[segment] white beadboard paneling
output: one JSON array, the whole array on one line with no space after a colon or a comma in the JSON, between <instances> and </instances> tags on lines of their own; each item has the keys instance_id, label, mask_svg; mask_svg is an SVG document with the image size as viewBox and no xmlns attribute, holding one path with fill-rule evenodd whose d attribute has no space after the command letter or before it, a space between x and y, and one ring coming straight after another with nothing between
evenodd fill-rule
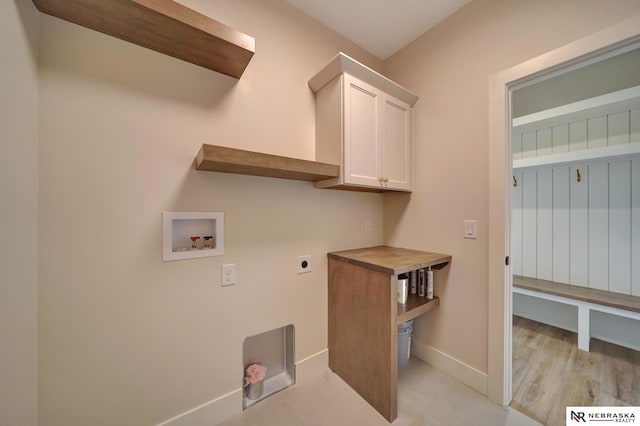
<instances>
[{"instance_id":1,"label":"white beadboard paneling","mask_svg":"<svg viewBox=\"0 0 640 426\"><path fill-rule=\"evenodd\" d=\"M537 220L536 224L537 232L537 279L552 280L553 256L553 188L553 170L548 168L537 170Z\"/></svg>"},{"instance_id":2,"label":"white beadboard paneling","mask_svg":"<svg viewBox=\"0 0 640 426\"><path fill-rule=\"evenodd\" d=\"M609 276L608 269L609 222L608 213L608 163L594 163L589 165L589 192L588 190L589 207L588 211L589 215L588 245L589 249L588 267L589 273L589 287L602 290L608 290L608 280Z\"/></svg>"},{"instance_id":3,"label":"white beadboard paneling","mask_svg":"<svg viewBox=\"0 0 640 426\"><path fill-rule=\"evenodd\" d=\"M588 199L589 175L587 165L583 165L571 166L570 177L570 284L588 287L588 233L589 229L588 222ZM576 170L580 170L581 176L581 181L577 183L576 174Z\"/></svg>"},{"instance_id":4,"label":"white beadboard paneling","mask_svg":"<svg viewBox=\"0 0 640 426\"><path fill-rule=\"evenodd\" d=\"M608 145L615 145L629 143L629 131L630 127L629 114L629 110L608 115Z\"/></svg>"},{"instance_id":5,"label":"white beadboard paneling","mask_svg":"<svg viewBox=\"0 0 640 426\"><path fill-rule=\"evenodd\" d=\"M522 133L512 134L512 152L513 158L514 160L518 159L522 159Z\"/></svg>"},{"instance_id":6,"label":"white beadboard paneling","mask_svg":"<svg viewBox=\"0 0 640 426\"><path fill-rule=\"evenodd\" d=\"M548 155L552 154L552 132L551 128L544 128L546 129L541 129L537 131L537 139L536 143L537 147L537 156Z\"/></svg>"},{"instance_id":7,"label":"white beadboard paneling","mask_svg":"<svg viewBox=\"0 0 640 426\"><path fill-rule=\"evenodd\" d=\"M588 119L588 149L603 147L607 146L607 116L601 116Z\"/></svg>"},{"instance_id":8,"label":"white beadboard paneling","mask_svg":"<svg viewBox=\"0 0 640 426\"><path fill-rule=\"evenodd\" d=\"M563 125L554 126L552 129L552 150L553 154L567 152L569 151L569 124L561 124Z\"/></svg>"},{"instance_id":9,"label":"white beadboard paneling","mask_svg":"<svg viewBox=\"0 0 640 426\"><path fill-rule=\"evenodd\" d=\"M569 218L570 212L570 168L568 167L553 168L553 264L552 269L553 271L552 280L558 282L565 283L569 283L569 242L570 236L569 232L570 228Z\"/></svg>"},{"instance_id":10,"label":"white beadboard paneling","mask_svg":"<svg viewBox=\"0 0 640 426\"><path fill-rule=\"evenodd\" d=\"M631 191L632 209L631 213L632 217L632 256L631 260L632 268L632 287L631 291L632 295L640 296L640 159L634 159L631 166L632 168L631 172L632 176Z\"/></svg>"},{"instance_id":11,"label":"white beadboard paneling","mask_svg":"<svg viewBox=\"0 0 640 426\"><path fill-rule=\"evenodd\" d=\"M511 261L513 274L522 275L522 234L523 230L522 201L522 172L514 172L514 176L517 182L517 186L512 186L512 211L511 222L512 226L511 243Z\"/></svg>"},{"instance_id":12,"label":"white beadboard paneling","mask_svg":"<svg viewBox=\"0 0 640 426\"><path fill-rule=\"evenodd\" d=\"M609 291L631 294L631 160L609 162Z\"/></svg>"},{"instance_id":13,"label":"white beadboard paneling","mask_svg":"<svg viewBox=\"0 0 640 426\"><path fill-rule=\"evenodd\" d=\"M522 158L529 158L537 156L536 139L536 131L531 132L527 132L522 135Z\"/></svg>"},{"instance_id":14,"label":"white beadboard paneling","mask_svg":"<svg viewBox=\"0 0 640 426\"><path fill-rule=\"evenodd\" d=\"M574 151L583 150L587 149L587 120L583 120L579 121L570 123L569 128L569 151Z\"/></svg>"},{"instance_id":15,"label":"white beadboard paneling","mask_svg":"<svg viewBox=\"0 0 640 426\"><path fill-rule=\"evenodd\" d=\"M536 247L537 231L536 218L537 220L537 204L536 200L537 196L537 174L535 170L528 170L523 172L522 184L523 198L523 217L522 248L522 275L530 277L536 277L537 271L537 251Z\"/></svg>"},{"instance_id":16,"label":"white beadboard paneling","mask_svg":"<svg viewBox=\"0 0 640 426\"><path fill-rule=\"evenodd\" d=\"M640 109L630 110L630 143L640 143Z\"/></svg>"}]
</instances>

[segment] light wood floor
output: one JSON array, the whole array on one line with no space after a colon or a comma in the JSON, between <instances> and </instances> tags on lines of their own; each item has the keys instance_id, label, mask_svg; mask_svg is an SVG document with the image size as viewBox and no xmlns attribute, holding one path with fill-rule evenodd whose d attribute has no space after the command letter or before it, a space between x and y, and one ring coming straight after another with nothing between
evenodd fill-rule
<instances>
[{"instance_id":1,"label":"light wood floor","mask_svg":"<svg viewBox=\"0 0 640 426\"><path fill-rule=\"evenodd\" d=\"M548 426L565 425L565 407L570 406L640 406L640 352L595 339L591 340L590 352L579 351L577 347L577 334L522 318L514 316L513 321L513 397L511 407Z\"/></svg>"}]
</instances>

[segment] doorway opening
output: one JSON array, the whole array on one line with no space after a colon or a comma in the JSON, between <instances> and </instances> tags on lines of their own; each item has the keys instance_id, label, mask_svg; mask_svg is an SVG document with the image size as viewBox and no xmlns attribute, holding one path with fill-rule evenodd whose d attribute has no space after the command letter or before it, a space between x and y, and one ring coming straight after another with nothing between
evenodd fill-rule
<instances>
[{"instance_id":1,"label":"doorway opening","mask_svg":"<svg viewBox=\"0 0 640 426\"><path fill-rule=\"evenodd\" d=\"M512 407L545 424L564 424L566 406L638 405L632 383L636 368L640 376L640 261L640 48L613 52L601 60L530 84L515 86L511 89L512 118L511 123L512 178L511 201L511 266L513 281Z\"/></svg>"},{"instance_id":2,"label":"doorway opening","mask_svg":"<svg viewBox=\"0 0 640 426\"><path fill-rule=\"evenodd\" d=\"M511 134L514 91L523 89L544 81L636 49L640 41L640 17L635 17L619 24L494 75L490 83L490 179L489 296L489 342L488 395L491 400L506 406L512 401L512 312L513 266L510 262L512 253L511 240L511 220L513 177L513 163Z\"/></svg>"}]
</instances>

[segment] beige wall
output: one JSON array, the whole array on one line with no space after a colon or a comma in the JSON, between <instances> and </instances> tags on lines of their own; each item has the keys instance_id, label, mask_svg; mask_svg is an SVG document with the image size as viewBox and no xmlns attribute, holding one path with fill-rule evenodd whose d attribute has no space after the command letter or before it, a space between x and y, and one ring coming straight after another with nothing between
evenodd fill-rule
<instances>
[{"instance_id":1,"label":"beige wall","mask_svg":"<svg viewBox=\"0 0 640 426\"><path fill-rule=\"evenodd\" d=\"M30 0L0 1L0 362L0 425L36 426L37 422L37 312L38 210L38 84L37 49L38 15Z\"/></svg>"},{"instance_id":2,"label":"beige wall","mask_svg":"<svg viewBox=\"0 0 640 426\"><path fill-rule=\"evenodd\" d=\"M193 157L203 142L311 159L314 154L313 96L305 82L340 49L378 70L382 63L279 0L181 0L188 5L256 37L257 52L243 77L238 81L42 14L40 21L40 102L34 56L37 17L29 0L19 0L0 5L3 69L1 113L0 180L2 223L1 267L3 280L0 314L9 345L3 345L1 399L0 424L36 424L36 301L39 296L39 423L43 425L136 425L157 423L239 388L243 337L289 323L295 323L297 361L326 348L326 251L381 243L384 204L384 240L390 244L452 253L454 263L437 278L443 306L416 326L419 340L486 372L487 262L487 119L488 75L639 12L639 1L475 1L384 64L392 77L421 96L414 115L416 191L410 196L365 194L317 190L307 183L193 171ZM161 212L165 210L209 210L226 212L226 256L162 263L161 258ZM237 286L220 288L220 264L237 263ZM480 239L462 240L462 219L479 219ZM299 276L295 274L295 256L313 254L314 272ZM373 218L374 231L364 233L364 218Z\"/></svg>"},{"instance_id":3,"label":"beige wall","mask_svg":"<svg viewBox=\"0 0 640 426\"><path fill-rule=\"evenodd\" d=\"M212 1L204 0L184 3L256 38L257 51L241 80L236 80L45 15L41 16L40 247L40 424L49 426L96 425L147 425L163 421L240 388L242 375L242 345L244 337L291 323L295 324L296 361L327 348L326 251L382 244L382 195L314 189L311 183L193 171L193 159L203 142L310 159L314 157L314 101L306 81L341 49L378 69L380 62L279 0ZM225 256L162 263L162 210L225 211ZM220 264L237 264L237 286L220 287ZM296 275L296 255L313 255L313 273ZM364 232L364 219L372 218L375 229Z\"/></svg>"},{"instance_id":4,"label":"beige wall","mask_svg":"<svg viewBox=\"0 0 640 426\"><path fill-rule=\"evenodd\" d=\"M421 97L414 110L414 192L410 195L384 195L384 225L385 242L394 245L445 252L453 255L453 262L444 274L436 275L436 293L442 297L441 307L416 323L415 339L482 372L487 372L488 262L488 119L489 77L495 73L615 23L640 12L640 0L624 0L613 2L602 0L531 1L527 0L475 0L391 58L385 64L385 72L392 78L409 88ZM462 223L466 219L477 219L479 227L477 240L464 240Z\"/></svg>"}]
</instances>

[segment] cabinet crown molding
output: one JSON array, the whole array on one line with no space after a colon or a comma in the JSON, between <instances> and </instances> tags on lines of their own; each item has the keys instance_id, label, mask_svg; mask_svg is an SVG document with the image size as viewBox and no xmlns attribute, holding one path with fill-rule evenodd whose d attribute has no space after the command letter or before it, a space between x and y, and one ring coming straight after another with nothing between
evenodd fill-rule
<instances>
[{"instance_id":1,"label":"cabinet crown molding","mask_svg":"<svg viewBox=\"0 0 640 426\"><path fill-rule=\"evenodd\" d=\"M370 68L362 64L344 53L340 52L320 71L313 77L309 80L308 84L313 91L317 92L323 87L337 76L343 73L351 75L381 90L413 107L419 98L417 95Z\"/></svg>"}]
</instances>

